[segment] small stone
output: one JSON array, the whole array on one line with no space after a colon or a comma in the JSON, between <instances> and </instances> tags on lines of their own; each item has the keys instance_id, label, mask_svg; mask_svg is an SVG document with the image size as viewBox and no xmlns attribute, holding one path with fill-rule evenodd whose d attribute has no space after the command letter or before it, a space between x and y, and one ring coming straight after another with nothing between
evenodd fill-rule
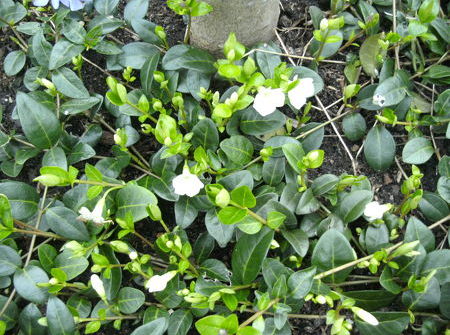
<instances>
[{"instance_id":1,"label":"small stone","mask_svg":"<svg viewBox=\"0 0 450 335\"><path fill-rule=\"evenodd\" d=\"M384 184L387 185L393 183L393 179L388 175L390 174L385 173L383 177L384 181Z\"/></svg>"}]
</instances>

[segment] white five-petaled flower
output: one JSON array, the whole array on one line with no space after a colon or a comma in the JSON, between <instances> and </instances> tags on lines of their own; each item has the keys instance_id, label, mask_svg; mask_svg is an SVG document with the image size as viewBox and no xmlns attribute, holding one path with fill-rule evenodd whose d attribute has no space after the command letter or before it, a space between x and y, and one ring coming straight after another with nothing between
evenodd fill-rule
<instances>
[{"instance_id":1,"label":"white five-petaled flower","mask_svg":"<svg viewBox=\"0 0 450 335\"><path fill-rule=\"evenodd\" d=\"M253 104L253 108L262 116L266 116L274 112L275 112L276 108L284 106L285 102L285 95L282 90L283 89L278 88L276 89L268 88L261 86L259 90L255 97Z\"/></svg>"},{"instance_id":2,"label":"white five-petaled flower","mask_svg":"<svg viewBox=\"0 0 450 335\"><path fill-rule=\"evenodd\" d=\"M386 212L392 207L388 204L385 204L381 205L376 201L375 201L368 203L365 207L364 211L364 215L368 218L369 221L373 221L378 219L382 219L385 212Z\"/></svg>"},{"instance_id":3,"label":"white five-petaled flower","mask_svg":"<svg viewBox=\"0 0 450 335\"><path fill-rule=\"evenodd\" d=\"M102 300L106 300L106 294L104 286L102 281L98 275L94 274L90 277L92 287L100 297Z\"/></svg>"},{"instance_id":4,"label":"white five-petaled flower","mask_svg":"<svg viewBox=\"0 0 450 335\"><path fill-rule=\"evenodd\" d=\"M379 324L378 320L370 313L362 309L357 307L353 307L352 310L359 318L367 323L372 324L370 325L376 326Z\"/></svg>"},{"instance_id":5,"label":"white five-petaled flower","mask_svg":"<svg viewBox=\"0 0 450 335\"><path fill-rule=\"evenodd\" d=\"M51 4L54 9L58 9L59 7L60 2L62 3L73 11L76 11L81 9L85 6L84 5L85 0L50 0ZM34 0L33 3L34 6L41 7L45 6L48 4L49 0Z\"/></svg>"},{"instance_id":6,"label":"white five-petaled flower","mask_svg":"<svg viewBox=\"0 0 450 335\"><path fill-rule=\"evenodd\" d=\"M148 290L150 293L163 291L167 286L168 282L176 276L177 272L178 271L170 271L162 275L155 275L150 278L146 283L145 286Z\"/></svg>"},{"instance_id":7,"label":"white five-petaled flower","mask_svg":"<svg viewBox=\"0 0 450 335\"><path fill-rule=\"evenodd\" d=\"M95 224L97 225L101 225L107 221L102 217L103 208L105 203L105 199L101 198L97 203L93 210L91 212L88 208L84 207L83 207L79 209L80 216L78 218L79 220L84 221L91 221Z\"/></svg>"},{"instance_id":8,"label":"white five-petaled flower","mask_svg":"<svg viewBox=\"0 0 450 335\"><path fill-rule=\"evenodd\" d=\"M137 252L133 250L134 251L130 251L128 255L130 259L130 260L134 260L138 257L138 253Z\"/></svg>"},{"instance_id":9,"label":"white five-petaled flower","mask_svg":"<svg viewBox=\"0 0 450 335\"><path fill-rule=\"evenodd\" d=\"M378 106L383 107L383 106L385 103L385 97L379 94L375 94L373 97L372 102L373 104Z\"/></svg>"},{"instance_id":10,"label":"white five-petaled flower","mask_svg":"<svg viewBox=\"0 0 450 335\"><path fill-rule=\"evenodd\" d=\"M288 95L290 103L297 109L301 108L306 104L307 98L314 96L315 91L314 87L314 83L312 78L302 78L294 88L289 91ZM293 77L293 81L297 81L297 76Z\"/></svg>"},{"instance_id":11,"label":"white five-petaled flower","mask_svg":"<svg viewBox=\"0 0 450 335\"><path fill-rule=\"evenodd\" d=\"M204 186L204 185L198 177L197 175L191 173L188 167L184 167L182 174L177 176L172 180L172 184L174 188L174 192L179 195L186 195L190 197L197 195Z\"/></svg>"}]
</instances>

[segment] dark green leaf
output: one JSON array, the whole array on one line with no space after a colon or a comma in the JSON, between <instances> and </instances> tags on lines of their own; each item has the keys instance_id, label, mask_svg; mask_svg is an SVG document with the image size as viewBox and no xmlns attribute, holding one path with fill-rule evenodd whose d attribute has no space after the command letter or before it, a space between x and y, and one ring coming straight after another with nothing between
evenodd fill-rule
<instances>
[{"instance_id":1,"label":"dark green leaf","mask_svg":"<svg viewBox=\"0 0 450 335\"><path fill-rule=\"evenodd\" d=\"M300 257L304 257L306 254L308 250L309 246L309 241L308 237L305 232L300 229L289 230L283 229L282 228L281 232L283 236L289 243L295 251Z\"/></svg>"},{"instance_id":2,"label":"dark green leaf","mask_svg":"<svg viewBox=\"0 0 450 335\"><path fill-rule=\"evenodd\" d=\"M357 190L347 194L343 197L337 207L336 212L342 219L344 223L348 223L354 221L362 215L364 211L366 205L371 201L373 197L373 193L371 191L363 190Z\"/></svg>"},{"instance_id":3,"label":"dark green leaf","mask_svg":"<svg viewBox=\"0 0 450 335\"><path fill-rule=\"evenodd\" d=\"M262 263L266 256L273 238L274 231L264 227L259 233L252 235L243 235L238 241L233 251L232 257L233 283L240 284L247 284L252 282L257 276L261 269Z\"/></svg>"},{"instance_id":4,"label":"dark green leaf","mask_svg":"<svg viewBox=\"0 0 450 335\"><path fill-rule=\"evenodd\" d=\"M193 317L190 311L186 309L179 309L170 315L169 321L169 325L167 331L168 335L186 335L190 329L193 321Z\"/></svg>"},{"instance_id":5,"label":"dark green leaf","mask_svg":"<svg viewBox=\"0 0 450 335\"><path fill-rule=\"evenodd\" d=\"M434 149L431 141L423 137L417 137L408 141L404 147L402 154L402 158L405 163L412 164L422 164L428 161L434 153Z\"/></svg>"},{"instance_id":6,"label":"dark green leaf","mask_svg":"<svg viewBox=\"0 0 450 335\"><path fill-rule=\"evenodd\" d=\"M22 51L14 51L12 52L11 52L5 57L3 67L4 65L4 70L6 75L9 76L13 76L20 72L24 66L26 61L26 56L24 52Z\"/></svg>"},{"instance_id":7,"label":"dark green leaf","mask_svg":"<svg viewBox=\"0 0 450 335\"><path fill-rule=\"evenodd\" d=\"M235 229L235 225L226 225L219 221L216 209L208 211L205 217L205 223L208 233L216 240L220 247L225 247L232 237Z\"/></svg>"},{"instance_id":8,"label":"dark green leaf","mask_svg":"<svg viewBox=\"0 0 450 335\"><path fill-rule=\"evenodd\" d=\"M215 61L214 57L207 52L196 48L191 46L185 45L180 44L173 47L168 50L163 59L162 62L164 69L169 70L190 69L199 71L205 73L212 73L216 72L216 68L214 66Z\"/></svg>"},{"instance_id":9,"label":"dark green leaf","mask_svg":"<svg viewBox=\"0 0 450 335\"><path fill-rule=\"evenodd\" d=\"M344 117L342 124L343 130L345 135L349 140L353 141L357 141L361 139L366 133L366 124L365 120L360 113L352 113Z\"/></svg>"},{"instance_id":10,"label":"dark green leaf","mask_svg":"<svg viewBox=\"0 0 450 335\"><path fill-rule=\"evenodd\" d=\"M285 125L286 119L283 113L277 110L269 115L265 116L261 116L253 107L249 107L242 112L240 120L240 128L243 133L247 135L251 135L255 136L259 135L263 135L267 133L273 132L279 129Z\"/></svg>"},{"instance_id":11,"label":"dark green leaf","mask_svg":"<svg viewBox=\"0 0 450 335\"><path fill-rule=\"evenodd\" d=\"M85 98L89 98L89 93L85 87L81 79L71 70L66 67L63 67L53 72L52 76L52 80L56 87L56 89L66 96L80 99Z\"/></svg>"},{"instance_id":12,"label":"dark green leaf","mask_svg":"<svg viewBox=\"0 0 450 335\"><path fill-rule=\"evenodd\" d=\"M423 292L416 292L412 290L409 290L403 293L402 298L402 303L410 310L422 310L433 309L439 306L440 298L441 294L440 290L439 281L435 278L431 278Z\"/></svg>"},{"instance_id":13,"label":"dark green leaf","mask_svg":"<svg viewBox=\"0 0 450 335\"><path fill-rule=\"evenodd\" d=\"M0 245L0 277L7 276L13 274L22 264L22 260L17 251L6 245Z\"/></svg>"},{"instance_id":14,"label":"dark green leaf","mask_svg":"<svg viewBox=\"0 0 450 335\"><path fill-rule=\"evenodd\" d=\"M148 10L149 2L148 0L130 0L125 7L124 12L124 17L126 21L131 22L132 22L137 19L142 19L146 15ZM133 334L136 335L138 334Z\"/></svg>"},{"instance_id":15,"label":"dark green leaf","mask_svg":"<svg viewBox=\"0 0 450 335\"><path fill-rule=\"evenodd\" d=\"M383 171L390 167L394 160L396 147L395 142L393 137L387 129L383 126L376 126L369 131L369 132L364 143L364 153L367 163L374 169L378 171Z\"/></svg>"},{"instance_id":16,"label":"dark green leaf","mask_svg":"<svg viewBox=\"0 0 450 335\"><path fill-rule=\"evenodd\" d=\"M56 69L64 65L73 59L72 58L80 54L84 49L84 45L77 45L72 43L64 39L59 40L53 47L51 52L48 66L50 70ZM45 64L40 64L43 65Z\"/></svg>"},{"instance_id":17,"label":"dark green leaf","mask_svg":"<svg viewBox=\"0 0 450 335\"><path fill-rule=\"evenodd\" d=\"M72 315L66 305L58 298L52 295L48 301L46 314L49 332L53 335L74 335L76 330L75 322Z\"/></svg>"},{"instance_id":18,"label":"dark green leaf","mask_svg":"<svg viewBox=\"0 0 450 335\"><path fill-rule=\"evenodd\" d=\"M44 287L38 287L37 284L44 284L48 283L49 279L47 275L44 270L39 267L33 265L29 265L23 269L17 270L14 275L14 286L18 294L23 298L29 301L33 302L37 304L43 304L47 301L48 295L47 289Z\"/></svg>"},{"instance_id":19,"label":"dark green leaf","mask_svg":"<svg viewBox=\"0 0 450 335\"><path fill-rule=\"evenodd\" d=\"M434 235L430 229L423 223L418 219L414 217L411 217L408 222L405 233L404 240L406 242L412 242L418 239L427 252L432 252L435 248L435 239Z\"/></svg>"},{"instance_id":20,"label":"dark green leaf","mask_svg":"<svg viewBox=\"0 0 450 335\"><path fill-rule=\"evenodd\" d=\"M320 238L313 251L311 263L316 266L319 273L332 269L352 261L356 260L356 254L348 241L343 234L333 229L331 229L324 233ZM344 281L348 275L352 271L352 267L349 267L339 272L334 273L329 276L324 278L324 280L328 280L335 283Z\"/></svg>"},{"instance_id":21,"label":"dark green leaf","mask_svg":"<svg viewBox=\"0 0 450 335\"><path fill-rule=\"evenodd\" d=\"M61 132L61 125L53 112L43 105L32 98L28 95L22 92L18 92L16 98L17 110L23 131L30 142L39 148L43 148L43 149L52 147L59 139Z\"/></svg>"},{"instance_id":22,"label":"dark green leaf","mask_svg":"<svg viewBox=\"0 0 450 335\"><path fill-rule=\"evenodd\" d=\"M375 311L382 308L390 305L395 298L397 296L395 295L383 290L363 290L357 291L344 292L343 295L356 301L354 305L368 311Z\"/></svg>"},{"instance_id":23,"label":"dark green leaf","mask_svg":"<svg viewBox=\"0 0 450 335\"><path fill-rule=\"evenodd\" d=\"M44 220L53 231L58 234L69 239L72 239L80 241L88 241L90 238L90 236L85 225L82 221L78 220L78 215L70 209L60 206L52 207L47 210L44 215Z\"/></svg>"},{"instance_id":24,"label":"dark green leaf","mask_svg":"<svg viewBox=\"0 0 450 335\"><path fill-rule=\"evenodd\" d=\"M6 330L9 330L13 328L17 321L19 314L19 310L15 302L14 301L8 302L10 303L6 306L7 301L9 301L7 297L0 295L0 308L2 311L5 307L5 310L1 316L0 317L0 321L4 322L6 325Z\"/></svg>"},{"instance_id":25,"label":"dark green leaf","mask_svg":"<svg viewBox=\"0 0 450 335\"><path fill-rule=\"evenodd\" d=\"M193 132L192 143L196 146L201 146L206 150L208 149L213 150L217 150L219 143L219 134L216 126L214 122L208 118L204 118L206 119L201 120L193 127L192 132Z\"/></svg>"},{"instance_id":26,"label":"dark green leaf","mask_svg":"<svg viewBox=\"0 0 450 335\"><path fill-rule=\"evenodd\" d=\"M316 267L298 271L292 274L289 278L287 283L289 287L289 291L290 295L295 299L301 299L305 297L310 291L312 287L314 275L316 274Z\"/></svg>"},{"instance_id":27,"label":"dark green leaf","mask_svg":"<svg viewBox=\"0 0 450 335\"><path fill-rule=\"evenodd\" d=\"M29 303L21 312L19 318L19 323L21 332L25 335L46 335L46 327L39 325L38 321L42 316L41 312L35 304Z\"/></svg>"},{"instance_id":28,"label":"dark green leaf","mask_svg":"<svg viewBox=\"0 0 450 335\"><path fill-rule=\"evenodd\" d=\"M435 222L445 217L450 214L449 206L440 196L435 193L425 191L421 200L419 203L419 207L422 212L426 218L434 222Z\"/></svg>"},{"instance_id":29,"label":"dark green leaf","mask_svg":"<svg viewBox=\"0 0 450 335\"><path fill-rule=\"evenodd\" d=\"M249 162L252 158L254 149L252 144L247 138L243 136L237 135L224 140L220 144L220 148L224 151L226 155L232 162L236 164L243 165Z\"/></svg>"},{"instance_id":30,"label":"dark green leaf","mask_svg":"<svg viewBox=\"0 0 450 335\"><path fill-rule=\"evenodd\" d=\"M157 204L157 199L154 194L150 191L143 187L132 184L128 184L128 185L120 190L119 191L116 196L116 201L117 209L116 216L119 217L124 218L127 212L130 212L136 222L141 220L148 216L146 209L147 206L151 204Z\"/></svg>"},{"instance_id":31,"label":"dark green leaf","mask_svg":"<svg viewBox=\"0 0 450 335\"><path fill-rule=\"evenodd\" d=\"M145 300L145 294L140 290L130 287L123 287L119 292L117 301L120 311L125 314L131 314L135 312L144 304Z\"/></svg>"},{"instance_id":32,"label":"dark green leaf","mask_svg":"<svg viewBox=\"0 0 450 335\"><path fill-rule=\"evenodd\" d=\"M66 249L55 258L55 262L54 266L62 270L66 273L68 281L73 279L85 271L89 265L89 263L87 259L83 257L74 255L72 252Z\"/></svg>"},{"instance_id":33,"label":"dark green leaf","mask_svg":"<svg viewBox=\"0 0 450 335\"><path fill-rule=\"evenodd\" d=\"M159 63L160 55L159 53L154 53L153 55L146 60L141 69L140 74L140 80L143 91L148 95L151 95L151 91L152 87L154 73L157 69L158 63Z\"/></svg>"},{"instance_id":34,"label":"dark green leaf","mask_svg":"<svg viewBox=\"0 0 450 335\"><path fill-rule=\"evenodd\" d=\"M198 210L194 207L193 203L193 199L187 196L181 196L175 204L175 217L177 225L184 229L191 225L198 216Z\"/></svg>"},{"instance_id":35,"label":"dark green leaf","mask_svg":"<svg viewBox=\"0 0 450 335\"><path fill-rule=\"evenodd\" d=\"M100 14L105 15L109 15L113 13L119 3L119 0L95 0L94 3L95 8Z\"/></svg>"},{"instance_id":36,"label":"dark green leaf","mask_svg":"<svg viewBox=\"0 0 450 335\"><path fill-rule=\"evenodd\" d=\"M0 183L0 193L6 195L9 200L13 217L18 220L25 220L29 218L36 213L39 197L34 188L24 183L15 181L7 181Z\"/></svg>"},{"instance_id":37,"label":"dark green leaf","mask_svg":"<svg viewBox=\"0 0 450 335\"><path fill-rule=\"evenodd\" d=\"M135 69L140 70L144 65L149 58L153 58L157 53L159 56L159 50L153 45L148 43L142 42L133 42L125 45L122 49L123 53L118 56L118 60L121 65L125 67L129 66Z\"/></svg>"}]
</instances>

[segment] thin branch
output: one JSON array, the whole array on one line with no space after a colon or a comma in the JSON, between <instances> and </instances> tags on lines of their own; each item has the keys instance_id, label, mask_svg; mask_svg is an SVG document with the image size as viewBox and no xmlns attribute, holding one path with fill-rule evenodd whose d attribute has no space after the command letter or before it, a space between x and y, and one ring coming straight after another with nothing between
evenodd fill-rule
<instances>
[{"instance_id":1,"label":"thin branch","mask_svg":"<svg viewBox=\"0 0 450 335\"><path fill-rule=\"evenodd\" d=\"M324 106L321 100L316 95L316 100L319 104L322 110L326 116L328 120L329 120L334 131L338 137L344 148L351 161L354 174L356 175L357 174L356 163L348 147L339 132L337 128L329 114L327 110Z\"/></svg>"}]
</instances>

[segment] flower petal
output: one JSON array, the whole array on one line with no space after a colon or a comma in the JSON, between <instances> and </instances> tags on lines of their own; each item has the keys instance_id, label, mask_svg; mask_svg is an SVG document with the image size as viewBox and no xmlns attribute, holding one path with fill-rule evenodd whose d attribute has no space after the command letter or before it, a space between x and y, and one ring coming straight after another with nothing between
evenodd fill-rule
<instances>
[{"instance_id":1,"label":"flower petal","mask_svg":"<svg viewBox=\"0 0 450 335\"><path fill-rule=\"evenodd\" d=\"M34 0L33 3L34 6L39 7L43 7L47 5L49 1L50 0Z\"/></svg>"},{"instance_id":2,"label":"flower petal","mask_svg":"<svg viewBox=\"0 0 450 335\"><path fill-rule=\"evenodd\" d=\"M297 109L301 109L306 103L306 96L305 96L302 94L295 91L297 90L292 90L288 92L288 95L290 103Z\"/></svg>"}]
</instances>

